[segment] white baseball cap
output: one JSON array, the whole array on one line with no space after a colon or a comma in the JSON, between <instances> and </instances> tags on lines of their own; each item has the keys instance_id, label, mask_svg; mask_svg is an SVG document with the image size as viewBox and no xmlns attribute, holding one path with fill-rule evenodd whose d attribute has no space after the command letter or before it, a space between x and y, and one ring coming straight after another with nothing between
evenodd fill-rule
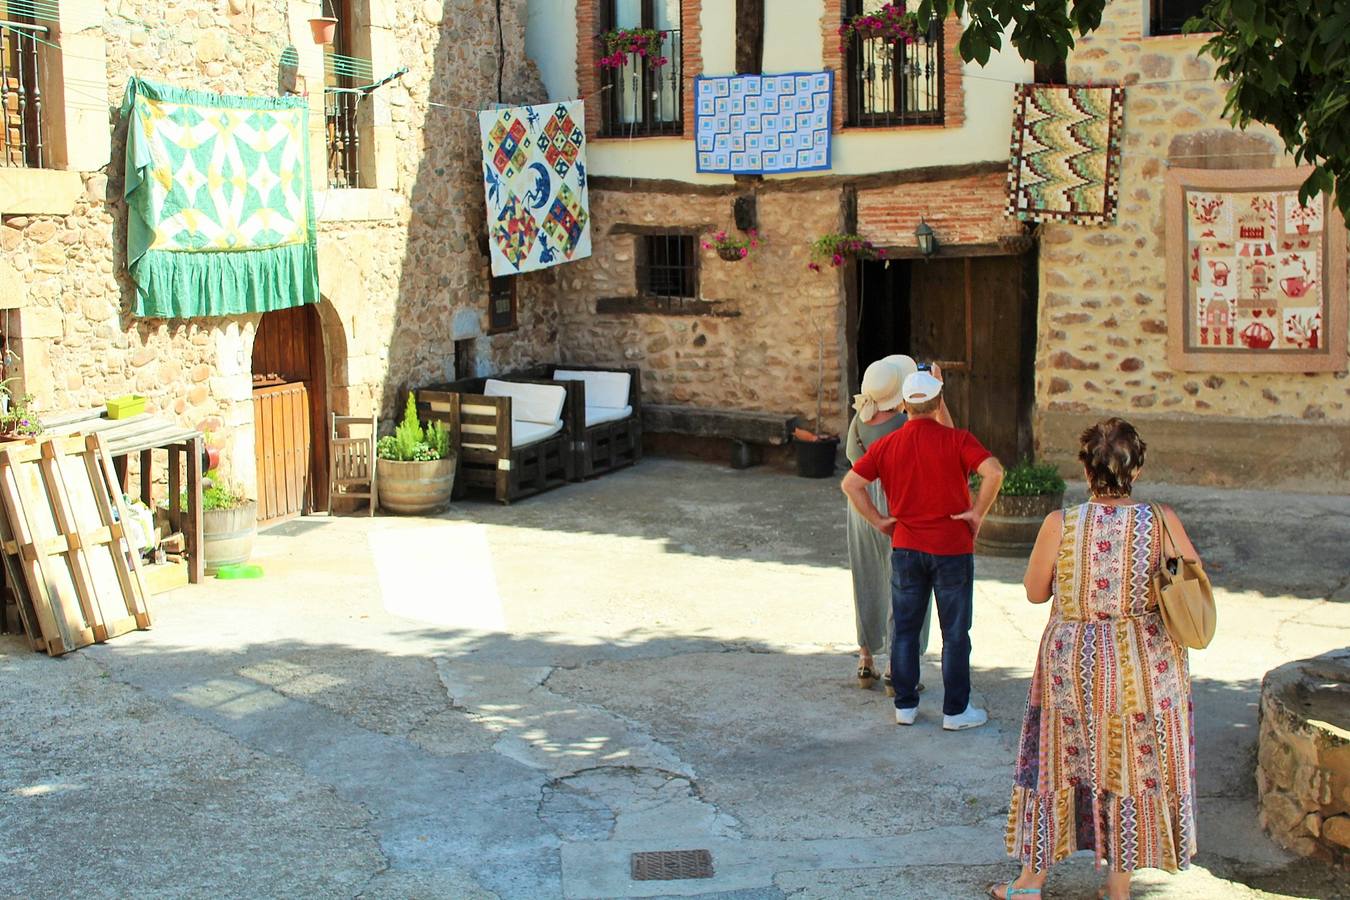
<instances>
[{"instance_id":1,"label":"white baseball cap","mask_svg":"<svg viewBox=\"0 0 1350 900\"><path fill-rule=\"evenodd\" d=\"M902 394L904 401L912 403L924 403L937 397L941 392L943 383L927 371L919 371L907 377L903 383Z\"/></svg>"}]
</instances>

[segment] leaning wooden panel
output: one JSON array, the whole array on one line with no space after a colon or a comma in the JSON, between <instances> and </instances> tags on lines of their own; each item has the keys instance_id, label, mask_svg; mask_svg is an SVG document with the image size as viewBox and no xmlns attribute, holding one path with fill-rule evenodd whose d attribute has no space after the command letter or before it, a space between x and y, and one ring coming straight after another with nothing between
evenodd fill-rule
<instances>
[{"instance_id":1,"label":"leaning wooden panel","mask_svg":"<svg viewBox=\"0 0 1350 900\"><path fill-rule=\"evenodd\" d=\"M94 643L95 634L82 609L65 556L61 550L66 541L57 539L57 532L38 471L31 463L40 451L32 444L0 450L0 498L15 542L5 550L17 556L40 626L42 648L54 656Z\"/></svg>"},{"instance_id":2,"label":"leaning wooden panel","mask_svg":"<svg viewBox=\"0 0 1350 900\"><path fill-rule=\"evenodd\" d=\"M41 626L24 577L8 518L0 507L0 541L6 578L13 591L20 620L30 647L35 651L45 649L42 639Z\"/></svg>"},{"instance_id":3,"label":"leaning wooden panel","mask_svg":"<svg viewBox=\"0 0 1350 900\"><path fill-rule=\"evenodd\" d=\"M149 593L141 566L138 549L131 547L121 524L129 520L130 512L121 494L114 487L112 460L102 436L95 434L86 436L86 451L83 456L86 481L81 483L90 490L86 494L82 488L77 493L77 507L86 521L103 525L111 534L104 547L110 566L103 577L111 584L114 579L120 592L121 605L118 610L131 618L139 630L151 627L148 606Z\"/></svg>"}]
</instances>

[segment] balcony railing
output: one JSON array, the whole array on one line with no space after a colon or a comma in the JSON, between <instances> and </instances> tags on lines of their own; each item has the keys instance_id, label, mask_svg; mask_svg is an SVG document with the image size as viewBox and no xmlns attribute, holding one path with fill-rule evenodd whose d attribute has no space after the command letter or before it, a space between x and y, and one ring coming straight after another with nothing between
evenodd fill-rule
<instances>
[{"instance_id":1,"label":"balcony railing","mask_svg":"<svg viewBox=\"0 0 1350 900\"><path fill-rule=\"evenodd\" d=\"M41 62L38 37L47 33L47 28L29 24L0 20L0 143L0 167L20 167L39 168L45 163L42 123Z\"/></svg>"},{"instance_id":2,"label":"balcony railing","mask_svg":"<svg viewBox=\"0 0 1350 900\"><path fill-rule=\"evenodd\" d=\"M663 66L653 69L645 58L632 54L624 66L617 68L601 68L603 120L601 134L612 137L679 135L683 130L683 81L681 32L677 30L662 31L663 38L660 55L669 61ZM599 53L605 56L606 48L601 43Z\"/></svg>"},{"instance_id":3,"label":"balcony railing","mask_svg":"<svg viewBox=\"0 0 1350 900\"><path fill-rule=\"evenodd\" d=\"M943 123L943 37L941 24L935 21L933 26L914 43L889 43L883 38L854 35L849 44L847 66L848 88L847 124L851 126L878 126L934 125Z\"/></svg>"},{"instance_id":4,"label":"balcony railing","mask_svg":"<svg viewBox=\"0 0 1350 900\"><path fill-rule=\"evenodd\" d=\"M327 150L328 187L333 188L360 188L359 165L359 132L357 118L357 110L360 95L350 92L329 90L324 95Z\"/></svg>"}]
</instances>

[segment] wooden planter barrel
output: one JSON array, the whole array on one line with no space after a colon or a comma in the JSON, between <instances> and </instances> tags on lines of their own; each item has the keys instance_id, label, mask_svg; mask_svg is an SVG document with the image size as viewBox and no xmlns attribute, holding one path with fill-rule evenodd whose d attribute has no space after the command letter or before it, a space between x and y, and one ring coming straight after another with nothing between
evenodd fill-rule
<instances>
[{"instance_id":1,"label":"wooden planter barrel","mask_svg":"<svg viewBox=\"0 0 1350 900\"><path fill-rule=\"evenodd\" d=\"M976 541L976 551L987 556L1025 557L1030 555L1040 528L1046 516L1062 506L1063 492L1058 493L1030 496L999 496L985 518Z\"/></svg>"},{"instance_id":2,"label":"wooden planter barrel","mask_svg":"<svg viewBox=\"0 0 1350 900\"><path fill-rule=\"evenodd\" d=\"M251 555L257 530L257 516L256 501L249 500L234 509L203 510L202 556L206 574L214 574L223 566L246 562Z\"/></svg>"},{"instance_id":3,"label":"wooden planter barrel","mask_svg":"<svg viewBox=\"0 0 1350 900\"><path fill-rule=\"evenodd\" d=\"M379 503L382 508L393 513L407 515L429 514L443 509L450 502L456 470L456 461L453 456L446 459L422 462L405 462L380 458L377 462L377 474Z\"/></svg>"}]
</instances>

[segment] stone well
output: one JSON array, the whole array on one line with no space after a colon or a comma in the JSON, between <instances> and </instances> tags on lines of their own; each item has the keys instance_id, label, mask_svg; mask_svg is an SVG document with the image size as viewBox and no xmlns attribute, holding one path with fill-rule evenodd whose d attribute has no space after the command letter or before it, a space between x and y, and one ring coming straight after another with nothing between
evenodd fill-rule
<instances>
[{"instance_id":1,"label":"stone well","mask_svg":"<svg viewBox=\"0 0 1350 900\"><path fill-rule=\"evenodd\" d=\"M1263 681L1260 709L1259 755L1257 773L1261 823L1277 843L1298 854L1350 868L1350 647L1313 658L1286 664L1267 673Z\"/></svg>"}]
</instances>

